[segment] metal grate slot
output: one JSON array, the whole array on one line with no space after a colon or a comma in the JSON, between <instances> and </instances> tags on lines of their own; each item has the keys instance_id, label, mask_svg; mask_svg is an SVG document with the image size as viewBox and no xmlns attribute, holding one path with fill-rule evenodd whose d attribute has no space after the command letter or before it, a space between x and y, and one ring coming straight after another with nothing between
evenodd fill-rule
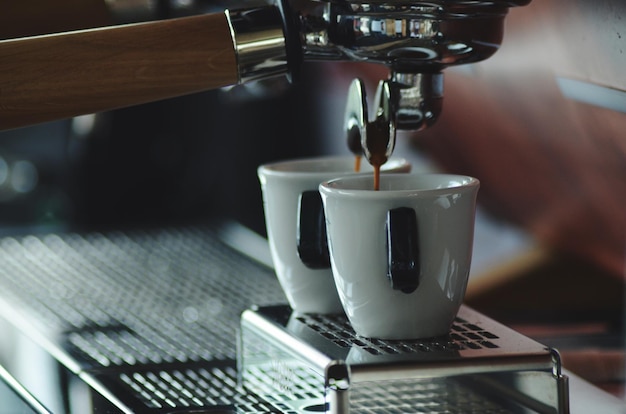
<instances>
[{"instance_id":1,"label":"metal grate slot","mask_svg":"<svg viewBox=\"0 0 626 414\"><path fill-rule=\"evenodd\" d=\"M249 393L241 393L236 386L235 361L237 357L236 338L241 312L253 304L283 303L285 299L272 270L252 260L222 242L215 227L192 227L143 231L79 234L33 235L0 239L0 309L5 317L21 328L42 333L49 341L55 355L64 355L84 375L95 378L100 387L137 412L162 412L185 407L222 407L223 411L244 414L278 412L270 404Z\"/></svg>"},{"instance_id":2,"label":"metal grate slot","mask_svg":"<svg viewBox=\"0 0 626 414\"><path fill-rule=\"evenodd\" d=\"M456 381L448 379L430 379L426 381L394 381L383 388L377 383L363 383L353 389L350 398L350 405L357 408L353 410L355 414L397 414L409 412L414 413L443 414L510 414L515 412L492 400L486 398Z\"/></svg>"},{"instance_id":3,"label":"metal grate slot","mask_svg":"<svg viewBox=\"0 0 626 414\"><path fill-rule=\"evenodd\" d=\"M271 362L269 366L258 365L249 369L246 373L245 385L247 389L254 390L255 394L261 395L276 408L286 413L290 413L294 411L317 411L314 407L322 407L324 403L324 397L321 391L324 379L305 366L297 363L283 363L277 366Z\"/></svg>"},{"instance_id":4,"label":"metal grate slot","mask_svg":"<svg viewBox=\"0 0 626 414\"><path fill-rule=\"evenodd\" d=\"M494 349L500 347L492 340L499 339L498 335L488 331L483 328L457 317L451 329L450 334L442 337L414 340L395 341L361 337L356 335L350 324L344 316L334 315L308 315L304 314L296 317L298 321L306 325L334 344L343 348L359 347L373 355L398 354L410 354L418 352L456 351L468 349Z\"/></svg>"},{"instance_id":5,"label":"metal grate slot","mask_svg":"<svg viewBox=\"0 0 626 414\"><path fill-rule=\"evenodd\" d=\"M11 308L27 309L32 314L30 320L47 331L61 333L61 347L86 368L174 362L225 360L236 359L235 339L240 313L254 303L279 303L285 300L271 269L263 267L223 244L211 228L190 227L181 229L162 229L150 231L49 235L10 237L0 240L0 300L6 301Z\"/></svg>"},{"instance_id":6,"label":"metal grate slot","mask_svg":"<svg viewBox=\"0 0 626 414\"><path fill-rule=\"evenodd\" d=\"M264 413L275 412L270 404L250 393L242 393L237 386L237 374L235 368L228 366L220 367L215 366L211 367L168 370L149 370L131 373L124 373L119 376L119 381L127 387L149 408L162 409L194 408L203 407L231 407L232 411L243 414Z\"/></svg>"}]
</instances>

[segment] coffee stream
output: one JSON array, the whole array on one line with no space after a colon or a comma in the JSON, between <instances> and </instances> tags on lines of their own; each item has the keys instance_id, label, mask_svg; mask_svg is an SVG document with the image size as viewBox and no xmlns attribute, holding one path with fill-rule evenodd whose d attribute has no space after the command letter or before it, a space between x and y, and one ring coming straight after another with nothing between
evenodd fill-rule
<instances>
[{"instance_id":1,"label":"coffee stream","mask_svg":"<svg viewBox=\"0 0 626 414\"><path fill-rule=\"evenodd\" d=\"M354 170L356 173L360 172L361 166L362 155L356 155L355 157Z\"/></svg>"},{"instance_id":2,"label":"coffee stream","mask_svg":"<svg viewBox=\"0 0 626 414\"><path fill-rule=\"evenodd\" d=\"M374 190L378 191L380 187L380 171L383 163L378 164L372 163L371 163L373 167L374 179ZM357 173L361 171L361 167L362 155L355 155L354 172L358 172Z\"/></svg>"},{"instance_id":3,"label":"coffee stream","mask_svg":"<svg viewBox=\"0 0 626 414\"><path fill-rule=\"evenodd\" d=\"M381 167L387 160L387 143L382 140L383 134L374 134L377 139L373 138L369 138L373 135L368 135L367 146L368 144L369 154L368 161L373 167L374 171L374 190L379 190L380 184L380 171ZM360 172L363 155L363 149L361 141L361 133L356 125L348 130L347 139L348 148L355 155L354 172Z\"/></svg>"},{"instance_id":4,"label":"coffee stream","mask_svg":"<svg viewBox=\"0 0 626 414\"><path fill-rule=\"evenodd\" d=\"M374 190L378 191L380 188L380 172L382 165L383 164L372 164L374 171L373 170L374 176ZM362 156L360 155L356 155L355 157L354 170L356 173L360 172L361 168L361 164Z\"/></svg>"},{"instance_id":5,"label":"coffee stream","mask_svg":"<svg viewBox=\"0 0 626 414\"><path fill-rule=\"evenodd\" d=\"M355 173L360 171L361 157L365 157L374 169L374 191L380 190L380 173L382 165L385 164L393 151L395 144L395 135L396 131L395 120L391 97L391 80L380 81L376 93L374 100L376 104L374 117L373 121L369 121L367 100L366 99L364 82L359 78L355 78L350 85L344 118L344 127L347 134L347 143L350 150L356 157L355 166Z\"/></svg>"},{"instance_id":6,"label":"coffee stream","mask_svg":"<svg viewBox=\"0 0 626 414\"><path fill-rule=\"evenodd\" d=\"M374 169L374 190L377 191L380 189L380 172L382 165L386 163L390 154L389 147L389 127L387 122L382 116L378 116L374 122L367 125L367 133L365 137L364 150L367 159Z\"/></svg>"},{"instance_id":7,"label":"coffee stream","mask_svg":"<svg viewBox=\"0 0 626 414\"><path fill-rule=\"evenodd\" d=\"M354 172L360 172L361 168L361 162L363 155L372 166L374 171L374 191L380 190L380 172L382 165L386 163L394 147L393 127L391 127L392 134L390 137L390 124L388 120L388 114L380 107L374 122L366 123L363 133L358 123L354 122L353 118L349 118L347 132L347 145L349 149L355 156ZM362 133L366 136L364 140L362 136Z\"/></svg>"}]
</instances>

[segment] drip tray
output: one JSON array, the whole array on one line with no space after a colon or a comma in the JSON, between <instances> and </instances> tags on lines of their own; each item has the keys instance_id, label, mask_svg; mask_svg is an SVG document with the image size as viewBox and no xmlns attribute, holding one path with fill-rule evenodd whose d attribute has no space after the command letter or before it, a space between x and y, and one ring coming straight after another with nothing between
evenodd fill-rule
<instances>
[{"instance_id":1,"label":"drip tray","mask_svg":"<svg viewBox=\"0 0 626 414\"><path fill-rule=\"evenodd\" d=\"M288 306L271 306L247 310L242 314L238 357L240 385L245 389L263 397L284 413L326 412L335 414L358 413L466 413L569 413L568 378L561 374L561 363L557 352L510 329L465 306L461 309L449 334L443 337L406 341L379 340L356 336L344 315L295 314Z\"/></svg>"}]
</instances>

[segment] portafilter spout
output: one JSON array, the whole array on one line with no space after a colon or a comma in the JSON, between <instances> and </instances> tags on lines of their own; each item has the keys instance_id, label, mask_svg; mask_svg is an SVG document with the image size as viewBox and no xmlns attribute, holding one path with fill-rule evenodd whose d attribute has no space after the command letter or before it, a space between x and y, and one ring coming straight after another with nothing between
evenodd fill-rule
<instances>
[{"instance_id":1,"label":"portafilter spout","mask_svg":"<svg viewBox=\"0 0 626 414\"><path fill-rule=\"evenodd\" d=\"M396 130L421 130L435 123L441 112L443 101L443 70L448 66L472 63L486 59L496 52L502 41L504 20L509 8L528 4L530 0L498 0L486 1L452 0L414 1L399 0L395 1L330 0L319 4L317 14L308 15L303 19L305 59L321 58L381 63L390 69L390 77L379 84L371 116L375 120L368 124L367 107L364 84L357 78L349 88L344 125L348 139L348 146L359 156L355 143L361 141L363 153L370 162L379 163L371 158L371 154L384 154L374 147L385 147L388 156L394 148ZM386 124L384 134L379 127ZM363 112L367 116L354 116ZM389 92L381 95L381 89Z\"/></svg>"}]
</instances>

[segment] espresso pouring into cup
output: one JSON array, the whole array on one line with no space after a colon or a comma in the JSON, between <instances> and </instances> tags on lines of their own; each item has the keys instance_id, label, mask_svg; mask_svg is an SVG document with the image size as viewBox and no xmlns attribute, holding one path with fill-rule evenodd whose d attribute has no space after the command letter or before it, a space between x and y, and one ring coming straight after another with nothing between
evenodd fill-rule
<instances>
[{"instance_id":1,"label":"espresso pouring into cup","mask_svg":"<svg viewBox=\"0 0 626 414\"><path fill-rule=\"evenodd\" d=\"M291 307L298 312L315 313L341 313L342 308L333 280L328 253L325 218L318 187L321 182L341 176L352 175L372 175L373 169L370 165L362 165L360 173L354 173L354 158L349 156L340 157L334 156L290 160L262 165L257 170L262 189L266 225L271 254L278 279ZM383 175L389 172L410 172L411 165L405 159L393 157L382 167Z\"/></svg>"},{"instance_id":2,"label":"espresso pouring into cup","mask_svg":"<svg viewBox=\"0 0 626 414\"><path fill-rule=\"evenodd\" d=\"M443 335L448 332L463 300L468 280L471 262L476 200L479 183L477 179L467 176L443 174L389 174L381 176L380 191L373 190L373 179L372 175L339 178L322 183L319 188L324 205L332 272L343 308L356 333L362 336L386 339L412 339Z\"/></svg>"}]
</instances>

